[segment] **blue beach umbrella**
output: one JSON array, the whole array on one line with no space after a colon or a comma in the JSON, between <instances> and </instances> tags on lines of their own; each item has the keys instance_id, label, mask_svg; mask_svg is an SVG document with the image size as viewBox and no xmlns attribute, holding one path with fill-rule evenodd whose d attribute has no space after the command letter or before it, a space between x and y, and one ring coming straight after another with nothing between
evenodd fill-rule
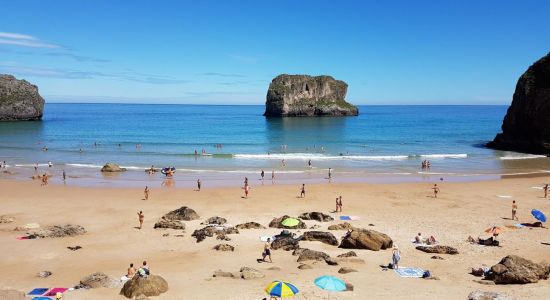
<instances>
[{"instance_id":1,"label":"blue beach umbrella","mask_svg":"<svg viewBox=\"0 0 550 300\"><path fill-rule=\"evenodd\" d=\"M314 282L316 286L320 287L322 289L326 290L330 292L338 292L346 290L346 286L345 282L338 278L333 276L323 276L316 278ZM329 296L330 298L330 293Z\"/></svg>"},{"instance_id":2,"label":"blue beach umbrella","mask_svg":"<svg viewBox=\"0 0 550 300\"><path fill-rule=\"evenodd\" d=\"M544 213L538 210L534 209L531 212L532 215L538 220L542 222L546 222L547 220L547 219Z\"/></svg>"}]
</instances>

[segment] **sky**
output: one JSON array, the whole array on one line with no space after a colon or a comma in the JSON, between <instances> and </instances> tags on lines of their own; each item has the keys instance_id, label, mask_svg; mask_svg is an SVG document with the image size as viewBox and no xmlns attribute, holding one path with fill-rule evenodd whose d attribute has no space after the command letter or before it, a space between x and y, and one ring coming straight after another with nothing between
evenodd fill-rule
<instances>
[{"instance_id":1,"label":"sky","mask_svg":"<svg viewBox=\"0 0 550 300\"><path fill-rule=\"evenodd\" d=\"M355 104L509 104L518 78L530 65L550 51L550 1L536 0L394 1L259 0L249 1L144 1L4 0L0 0L0 73L8 73L36 84L47 102L183 103L196 104L264 104L269 82L279 74L329 75L349 83L347 100Z\"/></svg>"}]
</instances>

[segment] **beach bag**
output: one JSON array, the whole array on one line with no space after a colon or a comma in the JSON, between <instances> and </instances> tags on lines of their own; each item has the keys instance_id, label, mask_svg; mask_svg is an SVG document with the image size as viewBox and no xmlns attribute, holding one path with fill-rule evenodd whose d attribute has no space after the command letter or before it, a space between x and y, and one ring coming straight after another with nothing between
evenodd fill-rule
<instances>
[{"instance_id":1,"label":"beach bag","mask_svg":"<svg viewBox=\"0 0 550 300\"><path fill-rule=\"evenodd\" d=\"M424 271L424 272L422 276L422 278L429 278L431 275L429 270L428 270Z\"/></svg>"}]
</instances>

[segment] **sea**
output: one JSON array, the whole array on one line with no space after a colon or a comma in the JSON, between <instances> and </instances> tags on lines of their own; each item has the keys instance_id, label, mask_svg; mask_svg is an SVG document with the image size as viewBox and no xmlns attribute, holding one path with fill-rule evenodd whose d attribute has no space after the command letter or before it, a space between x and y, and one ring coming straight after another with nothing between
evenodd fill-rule
<instances>
[{"instance_id":1,"label":"sea","mask_svg":"<svg viewBox=\"0 0 550 300\"><path fill-rule=\"evenodd\" d=\"M6 161L7 167L1 172L0 179L30 179L34 174L51 173L53 183L111 186L164 186L193 187L200 178L204 187L239 184L246 176L255 184L329 182L328 169L331 168L330 182L426 182L483 180L514 176L536 174L543 175L550 172L550 159L544 156L492 150L483 146L499 132L507 106L359 106L359 117L271 118L263 117L264 105L160 105L138 104L74 104L46 103L43 121L25 122L0 122L0 161ZM104 174L99 171L106 162L116 163L128 170L119 174ZM150 175L144 170L153 166L157 168L176 167L174 178L168 178L160 173ZM430 161L430 169L420 168L423 160ZM61 181L63 169L67 175L65 182ZM261 180L260 171L265 171L265 180Z\"/></svg>"}]
</instances>

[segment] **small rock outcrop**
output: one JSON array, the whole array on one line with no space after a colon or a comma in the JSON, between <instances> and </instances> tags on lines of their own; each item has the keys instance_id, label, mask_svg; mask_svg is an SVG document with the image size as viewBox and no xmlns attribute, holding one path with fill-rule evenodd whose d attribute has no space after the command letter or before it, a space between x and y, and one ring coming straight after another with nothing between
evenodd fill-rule
<instances>
[{"instance_id":1,"label":"small rock outcrop","mask_svg":"<svg viewBox=\"0 0 550 300\"><path fill-rule=\"evenodd\" d=\"M201 223L201 225L206 225L213 224L222 225L226 223L227 223L227 221L226 219L221 217L216 216L208 219Z\"/></svg>"},{"instance_id":2,"label":"small rock outcrop","mask_svg":"<svg viewBox=\"0 0 550 300\"><path fill-rule=\"evenodd\" d=\"M294 238L293 235L277 235L274 240L271 244L272 249L275 250L281 249L287 251L294 250L299 248L299 239Z\"/></svg>"},{"instance_id":3,"label":"small rock outcrop","mask_svg":"<svg viewBox=\"0 0 550 300\"><path fill-rule=\"evenodd\" d=\"M314 231L307 231L309 232L304 232L302 236L302 240L309 241L319 241L323 243L335 246L338 246L338 241L335 236L331 233L330 232Z\"/></svg>"},{"instance_id":4,"label":"small rock outcrop","mask_svg":"<svg viewBox=\"0 0 550 300\"><path fill-rule=\"evenodd\" d=\"M357 254L353 251L349 251L347 252L336 256L339 258L356 257L357 257Z\"/></svg>"},{"instance_id":5,"label":"small rock outcrop","mask_svg":"<svg viewBox=\"0 0 550 300\"><path fill-rule=\"evenodd\" d=\"M219 244L215 246L214 245L213 249L219 251L234 251L234 246L227 244Z\"/></svg>"},{"instance_id":6,"label":"small rock outcrop","mask_svg":"<svg viewBox=\"0 0 550 300\"><path fill-rule=\"evenodd\" d=\"M0 74L0 121L13 121L40 120L43 115L44 106L45 102L38 92L38 88L25 80L18 80L13 76L4 74Z\"/></svg>"},{"instance_id":7,"label":"small rock outcrop","mask_svg":"<svg viewBox=\"0 0 550 300\"><path fill-rule=\"evenodd\" d=\"M130 299L135 298L142 295L148 297L157 296L168 291L168 284L166 280L160 276L156 275L150 275L147 277L135 276L131 279L127 281L121 289L120 294Z\"/></svg>"},{"instance_id":8,"label":"small rock outcrop","mask_svg":"<svg viewBox=\"0 0 550 300\"><path fill-rule=\"evenodd\" d=\"M266 108L264 116L287 116L289 117L296 116L358 116L358 111L357 107L345 101L348 85L344 82L329 76L318 76L314 77L306 75L291 75L283 74L274 78L269 87L266 98Z\"/></svg>"},{"instance_id":9,"label":"small rock outcrop","mask_svg":"<svg viewBox=\"0 0 550 300\"><path fill-rule=\"evenodd\" d=\"M0 290L0 299L9 300L26 300L31 299L26 297L24 292L22 292L15 290L11 289L7 289L5 290Z\"/></svg>"},{"instance_id":10,"label":"small rock outcrop","mask_svg":"<svg viewBox=\"0 0 550 300\"><path fill-rule=\"evenodd\" d=\"M240 229L265 229L266 227L256 222L246 222L248 223L239 224L235 226L235 228Z\"/></svg>"},{"instance_id":11,"label":"small rock outcrop","mask_svg":"<svg viewBox=\"0 0 550 300\"><path fill-rule=\"evenodd\" d=\"M249 280L251 279L262 278L266 276L258 270L248 267L242 267L240 270L240 276L242 279Z\"/></svg>"},{"instance_id":12,"label":"small rock outcrop","mask_svg":"<svg viewBox=\"0 0 550 300\"><path fill-rule=\"evenodd\" d=\"M104 287L107 288L111 288L118 287L119 285L119 281L112 278L105 274L101 272L98 272L91 274L81 279L79 285L80 288L90 288L92 289Z\"/></svg>"},{"instance_id":13,"label":"small rock outcrop","mask_svg":"<svg viewBox=\"0 0 550 300\"><path fill-rule=\"evenodd\" d=\"M340 224L336 224L328 226L328 230L350 230L355 229L350 223L346 222Z\"/></svg>"},{"instance_id":14,"label":"small rock outcrop","mask_svg":"<svg viewBox=\"0 0 550 300\"><path fill-rule=\"evenodd\" d=\"M154 225L154 229L168 229L185 230L185 224L180 220L168 220L164 218L160 218Z\"/></svg>"},{"instance_id":15,"label":"small rock outcrop","mask_svg":"<svg viewBox=\"0 0 550 300\"><path fill-rule=\"evenodd\" d=\"M200 218L200 216L192 209L186 206L184 206L180 208L170 212L164 215L163 218L169 220L176 220L187 221L196 220Z\"/></svg>"},{"instance_id":16,"label":"small rock outcrop","mask_svg":"<svg viewBox=\"0 0 550 300\"><path fill-rule=\"evenodd\" d=\"M79 225L65 224L67 225L59 225L49 226L45 228L29 233L29 238L60 238L81 235L86 233L85 228Z\"/></svg>"},{"instance_id":17,"label":"small rock outcrop","mask_svg":"<svg viewBox=\"0 0 550 300\"><path fill-rule=\"evenodd\" d=\"M292 254L296 256L298 256L297 262L310 261L310 260L319 261L325 261L327 264L332 265L337 265L338 263L327 254L323 252L319 251L312 250L304 248L300 248L295 250L294 250Z\"/></svg>"},{"instance_id":18,"label":"small rock outcrop","mask_svg":"<svg viewBox=\"0 0 550 300\"><path fill-rule=\"evenodd\" d=\"M215 235L218 240L231 240L225 235L232 234L239 234L239 232L236 228L232 227L230 227L219 229L213 226L208 226L203 228L195 230L192 234L191 236L195 237L197 242L197 243L201 242L208 237L212 237Z\"/></svg>"},{"instance_id":19,"label":"small rock outcrop","mask_svg":"<svg viewBox=\"0 0 550 300\"><path fill-rule=\"evenodd\" d=\"M351 273L354 272L358 272L357 270L352 268L346 267L341 267L338 271L338 273L343 274Z\"/></svg>"},{"instance_id":20,"label":"small rock outcrop","mask_svg":"<svg viewBox=\"0 0 550 300\"><path fill-rule=\"evenodd\" d=\"M502 133L497 134L494 140L488 144L489 147L501 150L517 151L522 152L538 154L550 154L550 52L528 68L526 72L520 77L517 83L512 102L503 121L502 128Z\"/></svg>"},{"instance_id":21,"label":"small rock outcrop","mask_svg":"<svg viewBox=\"0 0 550 300\"><path fill-rule=\"evenodd\" d=\"M373 230L359 229L353 229L350 233L345 236L341 242L339 248L358 249L366 249L376 251L387 249L393 247L393 242L391 238L387 235Z\"/></svg>"},{"instance_id":22,"label":"small rock outcrop","mask_svg":"<svg viewBox=\"0 0 550 300\"><path fill-rule=\"evenodd\" d=\"M307 212L300 215L299 218L303 220L313 220L321 222L327 222L335 220L330 216L326 214L319 212Z\"/></svg>"},{"instance_id":23,"label":"small rock outcrop","mask_svg":"<svg viewBox=\"0 0 550 300\"><path fill-rule=\"evenodd\" d=\"M15 221L15 218L9 216L3 215L1 216L0 217L0 224L4 224L11 223Z\"/></svg>"},{"instance_id":24,"label":"small rock outcrop","mask_svg":"<svg viewBox=\"0 0 550 300\"><path fill-rule=\"evenodd\" d=\"M283 221L288 218L291 218L287 215L284 215L284 216L278 218L274 218L269 224L269 227L274 228L296 229L306 229L307 227L305 223L303 221L299 220L299 223L295 226L290 227L284 226L280 223Z\"/></svg>"},{"instance_id":25,"label":"small rock outcrop","mask_svg":"<svg viewBox=\"0 0 550 300\"><path fill-rule=\"evenodd\" d=\"M458 250L455 248L448 246L438 245L434 245L436 246L417 246L416 249L427 253L445 254L449 254L454 255L458 254Z\"/></svg>"},{"instance_id":26,"label":"small rock outcrop","mask_svg":"<svg viewBox=\"0 0 550 300\"><path fill-rule=\"evenodd\" d=\"M486 278L492 280L497 284L520 284L535 283L539 281L539 280L548 279L550 272L550 266L546 264L538 264L531 261L515 255L510 255L505 257L497 264L491 267L491 274Z\"/></svg>"},{"instance_id":27,"label":"small rock outcrop","mask_svg":"<svg viewBox=\"0 0 550 300\"><path fill-rule=\"evenodd\" d=\"M476 290L476 291L471 292L468 296L468 300L515 300L515 298L513 298L494 292Z\"/></svg>"},{"instance_id":28,"label":"small rock outcrop","mask_svg":"<svg viewBox=\"0 0 550 300\"><path fill-rule=\"evenodd\" d=\"M107 163L102 167L101 172L108 172L106 173L115 172L123 172L127 170L126 168L123 168L118 165L119 164L113 163Z\"/></svg>"}]
</instances>

